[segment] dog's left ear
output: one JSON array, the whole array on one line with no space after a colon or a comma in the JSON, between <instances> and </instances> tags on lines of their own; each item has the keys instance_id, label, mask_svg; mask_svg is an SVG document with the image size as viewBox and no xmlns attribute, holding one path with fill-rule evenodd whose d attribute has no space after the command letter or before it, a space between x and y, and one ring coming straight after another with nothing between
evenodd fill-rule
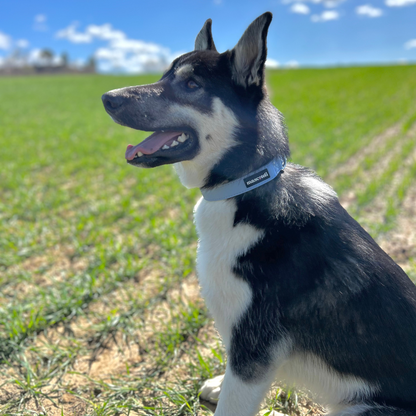
<instances>
[{"instance_id":1,"label":"dog's left ear","mask_svg":"<svg viewBox=\"0 0 416 416\"><path fill-rule=\"evenodd\" d=\"M258 85L262 85L264 78L264 67L267 55L267 44L266 40L269 26L273 17L270 12L266 12L251 23L232 51L232 67L234 80L239 84L247 87L253 84Z\"/></svg>"},{"instance_id":2,"label":"dog's left ear","mask_svg":"<svg viewBox=\"0 0 416 416\"><path fill-rule=\"evenodd\" d=\"M216 51L216 48L213 39L211 30L212 24L212 20L208 19L201 30L198 34L195 41L195 50L211 50Z\"/></svg>"}]
</instances>

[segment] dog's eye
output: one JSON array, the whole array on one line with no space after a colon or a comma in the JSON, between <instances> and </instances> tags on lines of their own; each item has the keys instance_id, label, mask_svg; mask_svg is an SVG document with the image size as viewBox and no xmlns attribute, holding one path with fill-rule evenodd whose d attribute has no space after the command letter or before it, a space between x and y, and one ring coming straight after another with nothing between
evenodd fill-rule
<instances>
[{"instance_id":1,"label":"dog's eye","mask_svg":"<svg viewBox=\"0 0 416 416\"><path fill-rule=\"evenodd\" d=\"M187 87L190 89L195 89L199 87L199 86L195 81L191 80L190 79L187 83Z\"/></svg>"}]
</instances>

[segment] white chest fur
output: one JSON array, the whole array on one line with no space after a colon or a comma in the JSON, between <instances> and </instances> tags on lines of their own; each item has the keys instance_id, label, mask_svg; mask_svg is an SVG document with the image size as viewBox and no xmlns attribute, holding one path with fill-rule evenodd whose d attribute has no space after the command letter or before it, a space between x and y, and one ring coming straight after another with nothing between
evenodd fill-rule
<instances>
[{"instance_id":1,"label":"white chest fur","mask_svg":"<svg viewBox=\"0 0 416 416\"><path fill-rule=\"evenodd\" d=\"M231 200L225 201L208 202L201 198L196 205L194 210L195 222L199 238L197 261L197 270L202 293L208 308L214 319L217 328L227 349L229 348L232 327L248 307L252 298L251 290L248 284L234 274L232 270L238 256L244 253L263 236L263 232L247 224L239 224L234 227L233 225L236 208L235 202Z\"/></svg>"}]
</instances>

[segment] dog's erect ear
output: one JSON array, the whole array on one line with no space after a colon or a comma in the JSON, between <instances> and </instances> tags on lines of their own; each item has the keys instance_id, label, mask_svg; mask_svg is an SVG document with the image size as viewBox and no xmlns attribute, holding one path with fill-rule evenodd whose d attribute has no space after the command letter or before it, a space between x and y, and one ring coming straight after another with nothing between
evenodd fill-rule
<instances>
[{"instance_id":1,"label":"dog's erect ear","mask_svg":"<svg viewBox=\"0 0 416 416\"><path fill-rule=\"evenodd\" d=\"M211 30L212 24L212 20L208 19L201 30L198 34L195 41L195 50L211 50L216 51L216 48L213 39Z\"/></svg>"},{"instance_id":2,"label":"dog's erect ear","mask_svg":"<svg viewBox=\"0 0 416 416\"><path fill-rule=\"evenodd\" d=\"M268 29L272 19L272 13L266 12L251 23L232 51L232 61L233 79L239 84L247 87L253 84L259 85L263 83L264 73L264 67L267 55L267 48L266 41Z\"/></svg>"}]
</instances>

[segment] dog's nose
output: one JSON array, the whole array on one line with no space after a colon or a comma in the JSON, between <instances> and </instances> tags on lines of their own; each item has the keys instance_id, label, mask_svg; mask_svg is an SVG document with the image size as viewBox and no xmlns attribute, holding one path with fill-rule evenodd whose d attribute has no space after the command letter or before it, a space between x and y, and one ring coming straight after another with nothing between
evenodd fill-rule
<instances>
[{"instance_id":1,"label":"dog's nose","mask_svg":"<svg viewBox=\"0 0 416 416\"><path fill-rule=\"evenodd\" d=\"M102 99L104 106L107 111L111 112L120 108L123 104L123 97L118 95L112 95L108 93L102 95Z\"/></svg>"}]
</instances>

